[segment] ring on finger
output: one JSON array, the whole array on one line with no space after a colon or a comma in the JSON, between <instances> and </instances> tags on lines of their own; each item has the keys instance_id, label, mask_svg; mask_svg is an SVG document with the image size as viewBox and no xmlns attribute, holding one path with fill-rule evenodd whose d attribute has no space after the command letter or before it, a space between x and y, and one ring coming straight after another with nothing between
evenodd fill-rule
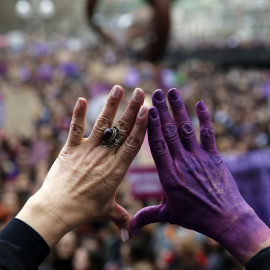
<instances>
[{"instance_id":1,"label":"ring on finger","mask_svg":"<svg viewBox=\"0 0 270 270\"><path fill-rule=\"evenodd\" d=\"M116 126L112 128L108 128L104 130L103 139L103 147L108 148L110 148L114 146L119 144L121 140L121 134L120 129Z\"/></svg>"}]
</instances>

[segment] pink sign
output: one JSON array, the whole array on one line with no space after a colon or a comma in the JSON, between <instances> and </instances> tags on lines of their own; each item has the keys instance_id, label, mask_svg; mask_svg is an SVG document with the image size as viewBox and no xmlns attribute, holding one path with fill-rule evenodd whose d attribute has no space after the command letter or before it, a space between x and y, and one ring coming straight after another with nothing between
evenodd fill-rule
<instances>
[{"instance_id":1,"label":"pink sign","mask_svg":"<svg viewBox=\"0 0 270 270\"><path fill-rule=\"evenodd\" d=\"M131 187L132 193L135 198L144 200L155 199L161 199L163 194L163 190L159 180L159 178L155 167L132 167L128 172L127 178L130 183L131 183Z\"/></svg>"}]
</instances>

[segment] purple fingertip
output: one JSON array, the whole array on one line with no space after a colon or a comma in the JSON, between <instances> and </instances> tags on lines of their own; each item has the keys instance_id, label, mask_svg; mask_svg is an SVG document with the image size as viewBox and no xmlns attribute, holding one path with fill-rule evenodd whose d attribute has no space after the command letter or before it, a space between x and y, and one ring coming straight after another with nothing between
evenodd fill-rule
<instances>
[{"instance_id":1,"label":"purple fingertip","mask_svg":"<svg viewBox=\"0 0 270 270\"><path fill-rule=\"evenodd\" d=\"M158 101L162 101L165 100L165 96L162 90L160 89L156 89L158 90L155 90L153 94L153 98Z\"/></svg>"},{"instance_id":2,"label":"purple fingertip","mask_svg":"<svg viewBox=\"0 0 270 270\"><path fill-rule=\"evenodd\" d=\"M150 115L152 119L158 119L159 115L158 111L156 107L151 107L149 110L149 115Z\"/></svg>"},{"instance_id":3,"label":"purple fingertip","mask_svg":"<svg viewBox=\"0 0 270 270\"><path fill-rule=\"evenodd\" d=\"M200 111L205 111L206 110L206 106L203 100L200 101L196 104L196 108Z\"/></svg>"},{"instance_id":4,"label":"purple fingertip","mask_svg":"<svg viewBox=\"0 0 270 270\"><path fill-rule=\"evenodd\" d=\"M174 88L172 89L170 89L168 93L168 98L173 101L175 101L179 99L180 98L180 94L178 90Z\"/></svg>"}]
</instances>

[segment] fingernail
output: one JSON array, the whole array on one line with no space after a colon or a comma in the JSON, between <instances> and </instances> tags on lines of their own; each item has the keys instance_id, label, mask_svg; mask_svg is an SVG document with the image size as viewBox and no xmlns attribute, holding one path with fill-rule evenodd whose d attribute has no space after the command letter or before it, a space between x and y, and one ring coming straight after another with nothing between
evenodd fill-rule
<instances>
[{"instance_id":1,"label":"fingernail","mask_svg":"<svg viewBox=\"0 0 270 270\"><path fill-rule=\"evenodd\" d=\"M170 90L169 90L168 94L168 98L172 100L178 100L180 96L180 95L177 89L172 89Z\"/></svg>"},{"instance_id":2,"label":"fingernail","mask_svg":"<svg viewBox=\"0 0 270 270\"><path fill-rule=\"evenodd\" d=\"M77 103L77 105L79 109L83 107L84 103L84 99L82 98L78 98Z\"/></svg>"},{"instance_id":3,"label":"fingernail","mask_svg":"<svg viewBox=\"0 0 270 270\"><path fill-rule=\"evenodd\" d=\"M153 95L154 95L154 98L158 101L163 101L165 98L165 96L162 90L159 89L155 91Z\"/></svg>"},{"instance_id":4,"label":"fingernail","mask_svg":"<svg viewBox=\"0 0 270 270\"><path fill-rule=\"evenodd\" d=\"M112 95L114 98L118 98L119 97L122 90L121 87L117 86L116 85L113 89Z\"/></svg>"},{"instance_id":5,"label":"fingernail","mask_svg":"<svg viewBox=\"0 0 270 270\"><path fill-rule=\"evenodd\" d=\"M197 107L200 111L204 111L206 108L206 106L203 100L202 100L197 103Z\"/></svg>"},{"instance_id":6,"label":"fingernail","mask_svg":"<svg viewBox=\"0 0 270 270\"><path fill-rule=\"evenodd\" d=\"M140 108L139 112L138 113L138 117L141 118L145 115L147 108L146 110L146 106L142 105Z\"/></svg>"},{"instance_id":7,"label":"fingernail","mask_svg":"<svg viewBox=\"0 0 270 270\"><path fill-rule=\"evenodd\" d=\"M143 91L141 89L137 88L136 88L133 95L133 100L136 101L140 101L143 95Z\"/></svg>"},{"instance_id":8,"label":"fingernail","mask_svg":"<svg viewBox=\"0 0 270 270\"><path fill-rule=\"evenodd\" d=\"M153 107L149 109L149 112L151 116L153 119L157 119L159 115L158 112L157 108L155 107Z\"/></svg>"},{"instance_id":9,"label":"fingernail","mask_svg":"<svg viewBox=\"0 0 270 270\"><path fill-rule=\"evenodd\" d=\"M121 237L123 242L125 242L129 240L129 234L127 229L121 229Z\"/></svg>"}]
</instances>

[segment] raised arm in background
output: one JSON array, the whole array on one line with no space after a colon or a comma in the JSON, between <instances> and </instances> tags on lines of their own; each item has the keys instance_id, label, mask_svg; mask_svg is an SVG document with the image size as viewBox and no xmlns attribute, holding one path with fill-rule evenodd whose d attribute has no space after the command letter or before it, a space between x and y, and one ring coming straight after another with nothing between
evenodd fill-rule
<instances>
[{"instance_id":1,"label":"raised arm in background","mask_svg":"<svg viewBox=\"0 0 270 270\"><path fill-rule=\"evenodd\" d=\"M147 34L152 33L150 41L148 37L147 45L140 51L140 55L145 59L153 61L159 59L164 53L169 36L171 24L170 13L170 9L172 0L146 0L153 13L153 19L151 25L145 25L133 28L127 36L131 39L127 42L126 46L129 47L128 44L133 38ZM94 16L96 7L100 1L98 0L87 0L86 5L86 12L90 25L103 37L106 42L111 42L116 45L120 46L119 38L115 34L99 25L95 21ZM135 14L135 20L139 20Z\"/></svg>"}]
</instances>

